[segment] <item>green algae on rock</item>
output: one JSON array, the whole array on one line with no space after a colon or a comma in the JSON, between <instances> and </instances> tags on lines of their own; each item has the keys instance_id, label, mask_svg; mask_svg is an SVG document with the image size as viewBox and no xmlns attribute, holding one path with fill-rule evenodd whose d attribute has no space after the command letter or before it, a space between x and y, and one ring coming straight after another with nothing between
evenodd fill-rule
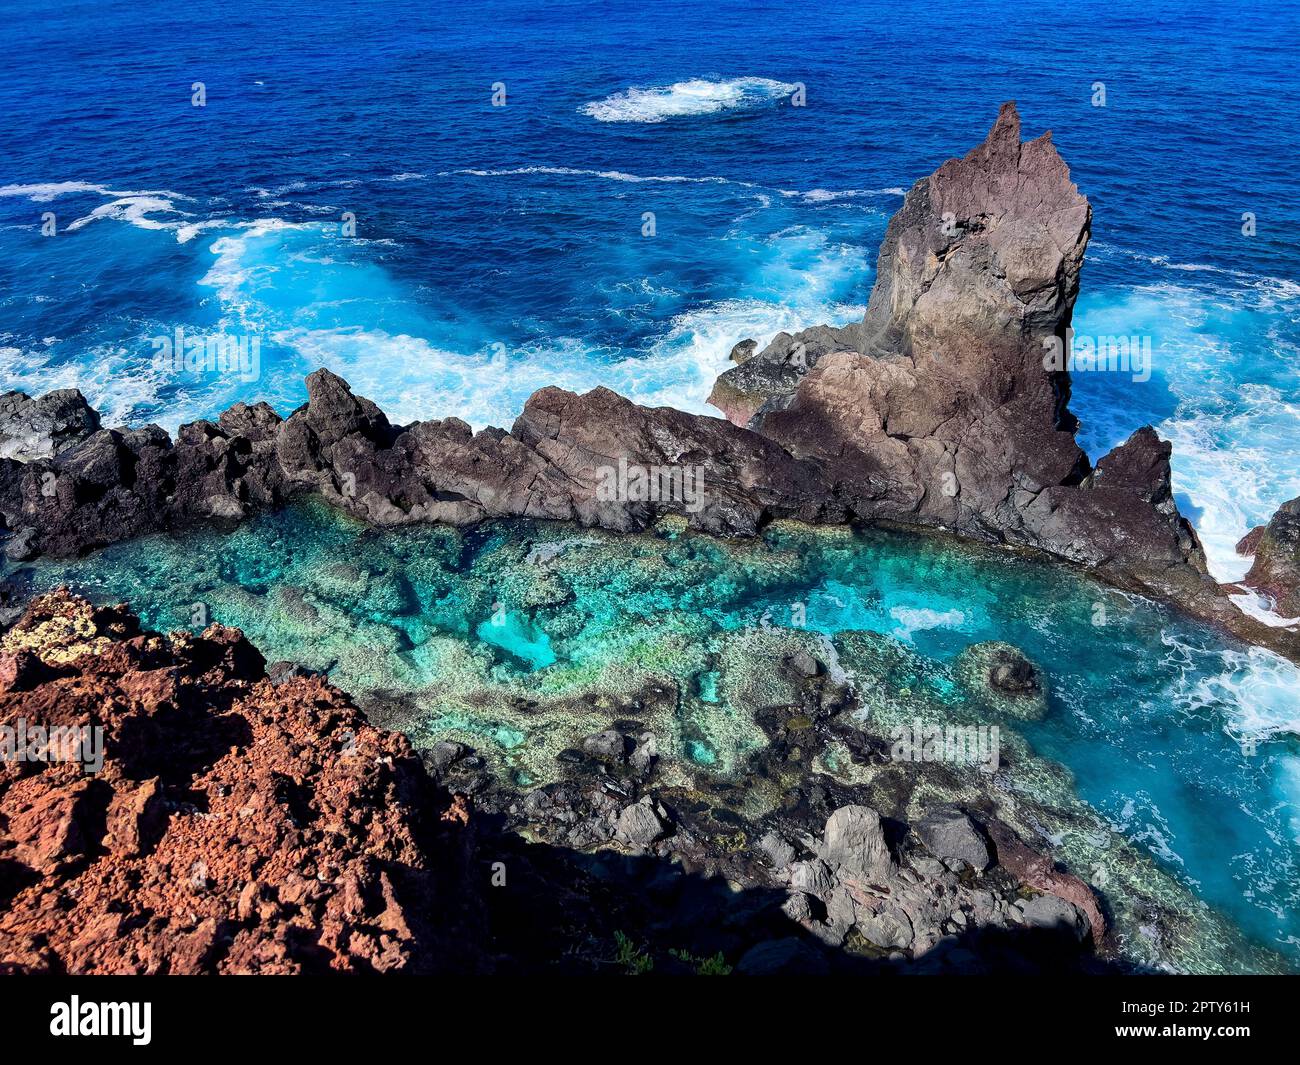
<instances>
[{"instance_id":1,"label":"green algae on rock","mask_svg":"<svg viewBox=\"0 0 1300 1065\"><path fill-rule=\"evenodd\" d=\"M1289 754L1265 735L1266 759L1236 757L1232 689L1223 680L1236 649L1160 607L1011 553L955 545L936 538L778 524L753 539L728 543L696 534L672 519L637 537L526 522L461 530L425 526L377 533L317 504L258 519L225 534L201 532L116 545L77 563L40 562L13 575L42 589L66 582L97 599L128 599L150 628L195 628L214 620L240 627L266 655L320 671L353 695L377 724L402 729L429 759L439 744L460 743L504 786L531 790L565 781L611 729L635 752L602 756L615 778L630 756L653 768L656 789L714 819L718 840L749 838L762 820L784 815L792 790L820 781L844 797L911 822L935 806L955 803L996 816L1098 887L1113 912L1116 946L1130 961L1196 971L1242 968L1266 971L1285 965L1196 898L1193 886L1261 941L1285 947L1288 925L1273 914L1292 900L1285 876L1240 883L1225 855L1247 849L1255 866L1285 871L1296 858L1275 807L1234 813L1240 792L1285 788ZM890 757L896 731L923 728L999 730L996 767ZM1170 775L1193 771L1206 795L1161 794L1164 805L1142 818L1127 811ZM1223 823L1221 850L1186 844L1206 820L1202 800ZM1173 728L1164 720L1169 705L1190 706ZM1210 769L1185 763L1193 746Z\"/></svg>"}]
</instances>

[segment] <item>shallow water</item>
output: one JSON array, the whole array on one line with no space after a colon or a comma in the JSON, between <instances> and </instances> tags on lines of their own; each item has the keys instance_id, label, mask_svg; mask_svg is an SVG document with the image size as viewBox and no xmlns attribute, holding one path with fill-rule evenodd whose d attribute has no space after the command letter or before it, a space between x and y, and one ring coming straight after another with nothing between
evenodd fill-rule
<instances>
[{"instance_id":1,"label":"shallow water","mask_svg":"<svg viewBox=\"0 0 1300 1065\"><path fill-rule=\"evenodd\" d=\"M195 628L213 619L240 626L267 655L330 670L331 679L363 700L409 696L417 709L410 729L424 739L454 734L495 755L524 785L545 778L573 723L508 712L484 694L495 691L533 700L635 685L647 676L673 678L687 693L665 746L701 772L734 773L763 735L732 712L728 699L745 685L765 692L764 631L795 628L833 637L858 629L882 634L916 657L882 689L889 700L905 700L910 685L937 699L954 698L950 667L959 652L978 641L1002 640L1020 647L1044 669L1051 698L1047 718L1017 725L1037 753L1069 767L1077 790L1114 828L1257 940L1300 962L1300 826L1296 819L1300 764L1295 743L1297 668L1266 651L1241 647L1152 603L1108 591L1064 568L928 537L779 526L756 542L728 544L663 526L656 535L621 537L559 525L491 527L463 533L435 527L373 533L314 505L263 518L226 535L207 531L116 546L75 564L40 563L28 569L40 589L66 582L100 600L128 599L150 627ZM859 674L860 689L886 680Z\"/></svg>"}]
</instances>

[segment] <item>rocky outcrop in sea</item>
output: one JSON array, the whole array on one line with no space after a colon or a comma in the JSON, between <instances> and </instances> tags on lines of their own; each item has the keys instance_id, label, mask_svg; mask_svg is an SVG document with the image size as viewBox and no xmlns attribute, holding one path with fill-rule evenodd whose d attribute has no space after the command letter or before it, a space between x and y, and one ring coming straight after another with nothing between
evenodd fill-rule
<instances>
[{"instance_id":1,"label":"rocky outcrop in sea","mask_svg":"<svg viewBox=\"0 0 1300 1065\"><path fill-rule=\"evenodd\" d=\"M1293 619L1300 616L1300 499L1294 499L1282 505L1267 525L1254 530L1237 545L1240 553L1253 556L1251 568L1242 583L1268 597L1279 613Z\"/></svg>"},{"instance_id":2,"label":"rocky outcrop in sea","mask_svg":"<svg viewBox=\"0 0 1300 1065\"><path fill-rule=\"evenodd\" d=\"M1300 659L1300 633L1263 624L1241 612L1208 574L1196 533L1177 509L1170 486L1170 448L1147 426L1094 464L1076 443L1064 350L1089 232L1090 206L1074 185L1048 134L1022 143L1015 105L1008 103L984 143L915 184L888 227L865 319L850 326L781 336L760 353L752 343L737 345L738 366L722 376L714 397L733 422L633 404L602 387L581 396L550 387L533 394L511 430L471 428L455 418L393 426L378 407L323 368L307 378L308 402L284 420L264 404L237 404L216 420L183 425L174 441L159 427L105 429L79 394L63 392L35 400L14 392L0 398L0 514L11 534L6 550L11 558L74 554L144 533L200 521L235 521L309 492L376 526L528 517L627 531L644 529L665 513L683 515L692 527L723 536L751 536L774 519L914 525L1047 553L1083 566L1113 585L1172 602L1243 637Z\"/></svg>"}]
</instances>

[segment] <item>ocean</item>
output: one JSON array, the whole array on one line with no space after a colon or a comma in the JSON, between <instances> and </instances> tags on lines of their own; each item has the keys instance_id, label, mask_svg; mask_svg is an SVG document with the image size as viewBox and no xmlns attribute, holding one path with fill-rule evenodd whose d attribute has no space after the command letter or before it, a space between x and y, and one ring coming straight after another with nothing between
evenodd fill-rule
<instances>
[{"instance_id":1,"label":"ocean","mask_svg":"<svg viewBox=\"0 0 1300 1065\"><path fill-rule=\"evenodd\" d=\"M1148 421L1175 444L1175 484L1222 578L1242 575L1234 541L1300 490L1300 454L1294 446L1300 341L1299 204L1285 168L1300 143L1300 84L1287 53L1300 21L1295 2L1250 7L1155 2L1124 12L1118 4L838 4L818 9L759 3L498 4L229 2L209 7L5 0L0 141L0 382L31 392L76 385L115 423L155 421L170 429L244 399L266 399L285 413L304 400L303 376L326 364L399 419L456 415L476 426L510 424L534 388L610 386L638 401L700 410L735 341L861 314L884 227L909 184L981 140L1003 99L1017 99L1028 137L1049 128L1096 213L1075 328L1081 334L1149 337L1154 373L1141 384L1117 374L1078 375L1074 401L1093 457ZM230 333L259 340L257 376L154 368L157 339Z\"/></svg>"},{"instance_id":2,"label":"ocean","mask_svg":"<svg viewBox=\"0 0 1300 1065\"><path fill-rule=\"evenodd\" d=\"M1147 422L1174 444L1174 486L1221 580L1245 574L1235 541L1300 491L1300 206L1290 169L1300 152L1299 4L1049 3L608 3L225 2L214 6L3 0L0 38L0 386L35 393L78 386L111 424L156 422L170 430L241 401L267 400L285 415L305 399L304 376L326 365L400 421L457 415L477 427L510 424L535 388L608 386L639 402L700 411L735 342L862 315L886 223L912 182L981 141L1005 99L1017 100L1026 137L1049 129L1095 213L1074 326L1081 337L1134 336L1151 348L1151 374L1077 373L1072 401L1093 459ZM1074 659L1057 720L1032 729L1034 744L1075 771L1082 795L1258 938L1294 958L1297 783L1295 669L1275 657L1234 647L1202 648L1151 623L1138 641L1151 689L1132 695L1132 669ZM982 592L911 591L901 614L852 621L885 628L919 616L975 639L1013 630L1032 643L1043 605L996 581L998 626L968 622ZM187 370L154 357L178 335L242 337L257 355L234 370ZM1266 762L1242 763L1236 744L1247 733L1273 742ZM1221 737L1198 745L1178 730L1188 717ZM1106 739L1141 723L1122 745Z\"/></svg>"}]
</instances>

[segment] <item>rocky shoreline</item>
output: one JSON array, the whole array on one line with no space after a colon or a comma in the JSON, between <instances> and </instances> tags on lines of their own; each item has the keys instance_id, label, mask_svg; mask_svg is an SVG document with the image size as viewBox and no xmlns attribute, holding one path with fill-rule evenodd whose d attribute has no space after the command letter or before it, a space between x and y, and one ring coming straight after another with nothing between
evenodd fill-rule
<instances>
[{"instance_id":1,"label":"rocky shoreline","mask_svg":"<svg viewBox=\"0 0 1300 1065\"><path fill-rule=\"evenodd\" d=\"M1014 647L984 642L937 666L877 632L755 628L717 633L706 656L690 632L633 634L646 645L560 690L482 663L454 641L428 637L410 673L435 678L424 692L343 692L300 664L268 664L239 631L214 625L199 633L148 633L125 607L94 606L63 591L33 599L10 584L0 588L0 727L103 729L105 759L98 772L42 758L3 762L0 788L0 972L1042 972L1284 970L1288 965L1238 934L1077 798L1066 770L1043 760L1008 726L998 769L892 756L891 731L915 719L963 728L1023 721L1043 712L1045 677ZM608 390L535 392L509 431L445 419L398 425L324 368L307 377L308 402L286 418L260 403L181 427L106 428L78 391L0 395L0 510L11 562L73 557L151 533L230 527L313 497L375 528L553 522L675 540L683 528L754 546L780 522L912 528L1046 555L1300 661L1300 631L1244 614L1207 572L1203 551L1170 490L1170 448L1147 426L1094 464L1076 443L1068 370L1043 361L1068 336L1092 215L1047 135L1022 143L1015 106L1005 105L985 142L914 185L888 228L864 321L738 345L711 398L728 420L638 406ZM1285 613L1300 615L1300 541L1294 502L1241 545L1255 560L1247 582ZM570 534L556 532L504 567L525 607L570 602ZM429 702L466 706L531 740L514 759L467 730L426 733ZM335 567L316 576L343 600L410 593L404 579ZM269 600L309 632L329 634L328 604L278 586ZM723 735L704 764L691 747L704 706ZM496 638L523 655L547 650L506 619ZM601 549L653 585L656 554L624 557L608 544ZM677 472L654 491L628 491L628 470ZM708 568L708 549L681 542L672 564ZM496 587L473 587L475 619L490 615ZM402 632L366 629L402 653Z\"/></svg>"},{"instance_id":2,"label":"rocky shoreline","mask_svg":"<svg viewBox=\"0 0 1300 1065\"><path fill-rule=\"evenodd\" d=\"M1172 603L1243 638L1300 661L1300 630L1267 624L1242 612L1208 574L1199 541L1172 498L1168 446L1147 426L1094 465L1076 443L1068 372L1043 361L1070 326L1092 214L1047 135L1022 143L1014 104L1006 104L984 143L912 186L881 247L877 279L863 323L780 336L760 353L751 341L737 346L738 366L720 377L713 399L733 421L638 406L601 387L582 396L548 387L532 395L511 430L473 430L454 417L399 426L326 369L307 378L308 402L284 420L265 404L237 404L217 419L182 426L175 441L159 426L107 429L79 393L65 389L34 400L18 392L0 397L0 503L10 559L74 556L123 539L200 522L234 522L311 492L377 527L432 521L464 526L492 518L539 518L626 531L643 530L664 514L681 514L691 526L721 536L752 536L771 520L899 524L1040 551L1086 568L1106 583ZM606 491L611 471L630 467L645 471L697 471L701 493ZM1278 600L1294 593L1294 568L1257 579Z\"/></svg>"},{"instance_id":3,"label":"rocky shoreline","mask_svg":"<svg viewBox=\"0 0 1300 1065\"><path fill-rule=\"evenodd\" d=\"M670 682L579 697L582 707L535 707L550 720L598 726L551 757L550 782L528 785L463 741L406 739L421 734L401 707L370 699L363 716L348 696L307 669L266 661L238 631L215 625L200 633L148 633L124 607L96 607L63 591L39 597L0 639L0 727L103 728L103 762L98 772L44 757L4 761L0 778L0 972L141 973L327 972L796 974L851 973L1219 972L1224 957L1246 972L1286 968L1236 935L1072 796L1068 781L1006 729L1000 769L890 757L890 715L947 720L891 685L899 648L871 633L846 634L829 664L814 634L786 631L741 633L736 668L763 652L762 669L719 668L764 739L732 773L685 772L660 721ZM1042 713L1043 675L1012 647L978 645L955 666L980 718L1010 722ZM846 662L889 694L882 702L841 678Z\"/></svg>"},{"instance_id":4,"label":"rocky shoreline","mask_svg":"<svg viewBox=\"0 0 1300 1065\"><path fill-rule=\"evenodd\" d=\"M889 971L1094 971L1115 963L1106 917L1090 888L1029 847L1005 821L936 802L910 826L861 802L869 792L814 775L778 817L749 822L725 799L702 802L661 779L652 736L620 724L587 738L568 760L568 779L526 792L504 784L463 744L443 742L423 752L427 775L405 737L367 724L345 694L302 670L271 669L238 631L215 626L199 635L142 632L131 613L58 593L38 598L0 641L0 723L104 729L106 757L98 774L48 759L5 761L0 782L0 971L69 973L629 971L812 973L859 969ZM847 699L812 655L794 654L779 667L807 694L803 704L766 721L776 765L796 734L795 708L826 722L842 713ZM583 884L608 902L593 909Z\"/></svg>"}]
</instances>

